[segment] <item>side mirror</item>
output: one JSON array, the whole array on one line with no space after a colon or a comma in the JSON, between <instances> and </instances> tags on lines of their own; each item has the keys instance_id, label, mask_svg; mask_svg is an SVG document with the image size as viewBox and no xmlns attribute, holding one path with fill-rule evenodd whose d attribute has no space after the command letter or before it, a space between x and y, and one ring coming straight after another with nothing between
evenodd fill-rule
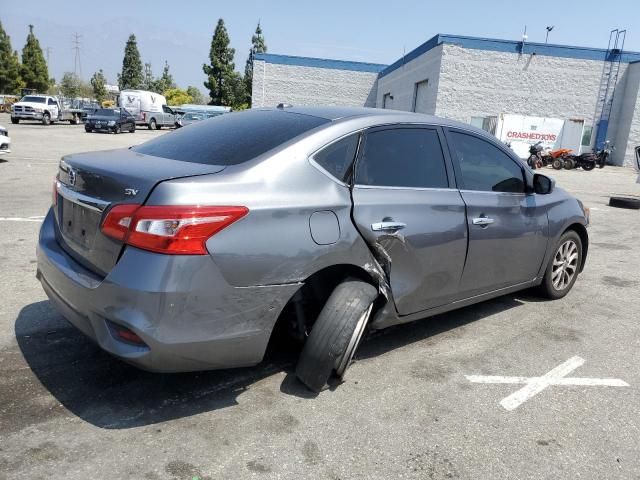
<instances>
[{"instance_id":1,"label":"side mirror","mask_svg":"<svg viewBox=\"0 0 640 480\"><path fill-rule=\"evenodd\" d=\"M550 194L553 190L555 181L550 178L544 175L535 173L533 179L533 186L535 194Z\"/></svg>"}]
</instances>

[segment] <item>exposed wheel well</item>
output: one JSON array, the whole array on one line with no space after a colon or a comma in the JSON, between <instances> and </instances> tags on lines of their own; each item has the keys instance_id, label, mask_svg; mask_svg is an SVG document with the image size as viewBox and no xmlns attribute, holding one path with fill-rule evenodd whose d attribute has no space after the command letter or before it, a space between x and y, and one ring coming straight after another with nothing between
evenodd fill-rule
<instances>
[{"instance_id":1,"label":"exposed wheel well","mask_svg":"<svg viewBox=\"0 0 640 480\"><path fill-rule=\"evenodd\" d=\"M336 286L347 278L356 278L372 284L377 288L377 284L370 274L360 267L354 265L342 264L328 267L317 272L306 279L301 287L290 299L281 312L271 333L269 344L269 348L300 348L324 305Z\"/></svg>"},{"instance_id":2,"label":"exposed wheel well","mask_svg":"<svg viewBox=\"0 0 640 480\"><path fill-rule=\"evenodd\" d=\"M566 228L564 232L571 230L575 231L579 236L581 240L582 246L582 259L579 272L580 271L581 273L584 268L586 261L589 245L589 240L587 231L584 225L578 223L574 223Z\"/></svg>"}]
</instances>

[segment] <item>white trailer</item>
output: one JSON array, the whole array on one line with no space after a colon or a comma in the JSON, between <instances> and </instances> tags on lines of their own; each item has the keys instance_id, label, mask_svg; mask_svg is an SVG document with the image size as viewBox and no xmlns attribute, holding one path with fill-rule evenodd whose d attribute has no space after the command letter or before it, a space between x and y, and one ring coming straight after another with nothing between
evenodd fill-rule
<instances>
[{"instance_id":1,"label":"white trailer","mask_svg":"<svg viewBox=\"0 0 640 480\"><path fill-rule=\"evenodd\" d=\"M174 126L176 118L176 114L171 108L167 106L166 98L162 95L153 92L141 90L122 90L118 98L118 106L127 110L136 118L136 124L146 126L150 129L159 129L163 127L170 127Z\"/></svg>"}]
</instances>

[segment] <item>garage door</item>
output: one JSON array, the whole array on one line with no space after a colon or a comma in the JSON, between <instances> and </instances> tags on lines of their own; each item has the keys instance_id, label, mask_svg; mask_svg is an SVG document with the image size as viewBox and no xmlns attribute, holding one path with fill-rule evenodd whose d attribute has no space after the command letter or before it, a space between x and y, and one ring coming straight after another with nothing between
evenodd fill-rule
<instances>
[{"instance_id":1,"label":"garage door","mask_svg":"<svg viewBox=\"0 0 640 480\"><path fill-rule=\"evenodd\" d=\"M428 111L427 93L428 81L429 80L426 80L416 83L415 88L414 108L413 111L420 113L432 113Z\"/></svg>"}]
</instances>

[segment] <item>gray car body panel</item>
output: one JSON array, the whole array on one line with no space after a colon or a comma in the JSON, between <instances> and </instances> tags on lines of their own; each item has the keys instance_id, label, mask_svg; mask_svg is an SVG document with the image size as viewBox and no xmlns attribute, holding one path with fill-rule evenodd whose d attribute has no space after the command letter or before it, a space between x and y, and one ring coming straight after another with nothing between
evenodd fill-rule
<instances>
[{"instance_id":1,"label":"gray car body panel","mask_svg":"<svg viewBox=\"0 0 640 480\"><path fill-rule=\"evenodd\" d=\"M186 163L195 176L177 175L156 181L144 203L148 205L240 205L248 207L250 214L207 240L208 256L166 256L124 246L121 257L104 278L95 275L68 255L56 240L56 225L51 212L43 224L38 249L39 277L48 295L68 319L112 354L149 370L174 371L243 366L260 362L279 313L307 279L326 268L344 264L366 272L387 301L370 322L374 329L407 322L538 284L556 241L568 225L588 223L579 202L558 187L549 195L526 194L508 200L530 205L531 218L520 221L518 229L502 223L499 235L483 240L491 250L478 250L480 256L499 249L505 235L512 242L509 260L513 260L529 238L534 240L535 255L518 265L518 273L505 282L460 290L465 283L465 266L474 262L466 254L470 228L465 195L469 204L478 193L459 192L453 177L449 189L383 189L346 186L321 168L312 158L318 150L347 135L383 125L420 125L464 129L500 147L515 160L520 161L491 135L464 124L425 115L371 109L327 108L292 108L293 113L321 116L333 120L247 162L222 168ZM373 218L380 220L388 214L403 214L412 227L399 235L372 235L368 227ZM108 321L126 326L140 335L150 348L145 349L120 342L109 332ZM480 281L476 274L468 279L469 286ZM529 183L534 174L523 165ZM445 151L447 162L454 161ZM428 229L437 223L435 233ZM503 201L495 198L487 203Z\"/></svg>"}]
</instances>

